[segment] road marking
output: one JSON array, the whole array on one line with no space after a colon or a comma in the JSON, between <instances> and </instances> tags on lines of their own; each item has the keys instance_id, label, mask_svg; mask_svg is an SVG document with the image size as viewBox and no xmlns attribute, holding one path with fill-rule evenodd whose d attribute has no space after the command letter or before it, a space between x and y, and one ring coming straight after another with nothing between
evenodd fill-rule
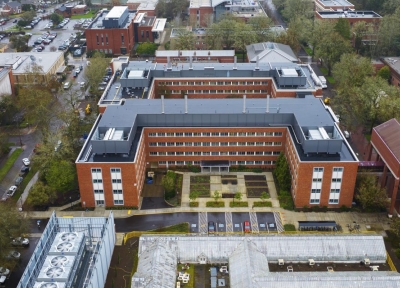
<instances>
[{"instance_id":1,"label":"road marking","mask_svg":"<svg viewBox=\"0 0 400 288\"><path fill-rule=\"evenodd\" d=\"M130 215L131 214L131 210L128 210L127 214Z\"/></svg>"},{"instance_id":2,"label":"road marking","mask_svg":"<svg viewBox=\"0 0 400 288\"><path fill-rule=\"evenodd\" d=\"M208 233L208 229L207 225L208 221L207 222L208 217L207 216L207 212L199 212L199 233L202 234L206 234Z\"/></svg>"},{"instance_id":3,"label":"road marking","mask_svg":"<svg viewBox=\"0 0 400 288\"><path fill-rule=\"evenodd\" d=\"M232 214L231 212L225 212L226 231L228 233L232 233L233 231Z\"/></svg>"},{"instance_id":4,"label":"road marking","mask_svg":"<svg viewBox=\"0 0 400 288\"><path fill-rule=\"evenodd\" d=\"M283 228L281 216L279 212L273 212L274 217L278 232L279 233L283 232L284 230L284 226Z\"/></svg>"},{"instance_id":5,"label":"road marking","mask_svg":"<svg viewBox=\"0 0 400 288\"><path fill-rule=\"evenodd\" d=\"M256 212L249 212L252 231L254 233L259 233L259 230L257 217Z\"/></svg>"}]
</instances>

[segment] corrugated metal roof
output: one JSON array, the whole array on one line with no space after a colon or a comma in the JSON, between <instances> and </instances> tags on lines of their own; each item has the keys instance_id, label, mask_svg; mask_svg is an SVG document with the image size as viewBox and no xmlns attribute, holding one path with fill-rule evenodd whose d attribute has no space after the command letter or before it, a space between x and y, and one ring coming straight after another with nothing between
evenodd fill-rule
<instances>
[{"instance_id":1,"label":"corrugated metal roof","mask_svg":"<svg viewBox=\"0 0 400 288\"><path fill-rule=\"evenodd\" d=\"M397 160L400 164L400 124L397 119L394 118L374 128L376 132L385 143L397 159Z\"/></svg>"}]
</instances>

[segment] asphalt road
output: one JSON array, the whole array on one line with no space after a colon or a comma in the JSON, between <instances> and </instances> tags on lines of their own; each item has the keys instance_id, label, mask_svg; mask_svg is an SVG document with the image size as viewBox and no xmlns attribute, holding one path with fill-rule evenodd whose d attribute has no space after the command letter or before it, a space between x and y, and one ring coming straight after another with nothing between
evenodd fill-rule
<instances>
[{"instance_id":1,"label":"asphalt road","mask_svg":"<svg viewBox=\"0 0 400 288\"><path fill-rule=\"evenodd\" d=\"M264 1L264 7L268 7L268 9L273 16L274 19L276 20L275 25L281 25L285 28L287 28L287 26L285 22L283 21L282 17L272 2L272 0L268 0Z\"/></svg>"}]
</instances>

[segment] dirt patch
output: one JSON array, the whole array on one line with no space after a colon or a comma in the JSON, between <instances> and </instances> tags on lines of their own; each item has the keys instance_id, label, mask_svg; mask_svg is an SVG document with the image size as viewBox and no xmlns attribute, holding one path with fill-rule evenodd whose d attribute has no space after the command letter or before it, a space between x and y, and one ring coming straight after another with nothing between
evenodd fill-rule
<instances>
[{"instance_id":1,"label":"dirt patch","mask_svg":"<svg viewBox=\"0 0 400 288\"><path fill-rule=\"evenodd\" d=\"M126 245L120 246L115 246L111 261L110 267L108 271L106 282L104 288L119 288L130 287L131 277L134 265L137 267L137 259L138 247L139 243L138 238L132 238L128 240Z\"/></svg>"},{"instance_id":2,"label":"dirt patch","mask_svg":"<svg viewBox=\"0 0 400 288\"><path fill-rule=\"evenodd\" d=\"M201 183L203 184L210 183L210 176L190 176L190 183Z\"/></svg>"},{"instance_id":3,"label":"dirt patch","mask_svg":"<svg viewBox=\"0 0 400 288\"><path fill-rule=\"evenodd\" d=\"M269 198L269 191L268 187L262 188L260 188L246 187L247 197L252 198L260 198L262 193L265 192L267 192Z\"/></svg>"}]
</instances>

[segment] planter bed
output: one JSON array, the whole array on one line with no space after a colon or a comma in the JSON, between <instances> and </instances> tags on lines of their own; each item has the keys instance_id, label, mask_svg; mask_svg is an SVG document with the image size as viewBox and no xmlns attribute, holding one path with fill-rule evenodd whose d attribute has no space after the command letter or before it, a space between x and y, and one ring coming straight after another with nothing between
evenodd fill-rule
<instances>
[{"instance_id":1,"label":"planter bed","mask_svg":"<svg viewBox=\"0 0 400 288\"><path fill-rule=\"evenodd\" d=\"M237 179L237 175L221 175L221 180L233 179L236 180Z\"/></svg>"},{"instance_id":2,"label":"planter bed","mask_svg":"<svg viewBox=\"0 0 400 288\"><path fill-rule=\"evenodd\" d=\"M247 187L268 187L268 186L267 182L259 181L249 182L245 181L246 188Z\"/></svg>"},{"instance_id":3,"label":"planter bed","mask_svg":"<svg viewBox=\"0 0 400 288\"><path fill-rule=\"evenodd\" d=\"M193 183L210 183L210 176L190 176L190 182Z\"/></svg>"},{"instance_id":4,"label":"planter bed","mask_svg":"<svg viewBox=\"0 0 400 288\"><path fill-rule=\"evenodd\" d=\"M229 184L233 185L237 185L237 181L236 179L232 179L226 180L228 179L223 179L222 181L221 179L221 184L225 185Z\"/></svg>"},{"instance_id":5,"label":"planter bed","mask_svg":"<svg viewBox=\"0 0 400 288\"><path fill-rule=\"evenodd\" d=\"M222 198L234 198L235 194L236 193L223 193L222 196Z\"/></svg>"},{"instance_id":6,"label":"planter bed","mask_svg":"<svg viewBox=\"0 0 400 288\"><path fill-rule=\"evenodd\" d=\"M231 207L248 207L248 202L230 202L229 205Z\"/></svg>"},{"instance_id":7,"label":"planter bed","mask_svg":"<svg viewBox=\"0 0 400 288\"><path fill-rule=\"evenodd\" d=\"M269 191L267 188L247 188L246 191L247 197L252 198L260 198L260 197L263 192L267 192L267 193L270 198Z\"/></svg>"},{"instance_id":8,"label":"planter bed","mask_svg":"<svg viewBox=\"0 0 400 288\"><path fill-rule=\"evenodd\" d=\"M225 203L224 202L220 202L210 201L211 202L206 202L206 207L222 208L225 207Z\"/></svg>"},{"instance_id":9,"label":"planter bed","mask_svg":"<svg viewBox=\"0 0 400 288\"><path fill-rule=\"evenodd\" d=\"M201 198L207 197L211 197L210 194L210 190L198 190L196 189L195 191L199 192L198 197ZM191 191L193 191L192 189Z\"/></svg>"},{"instance_id":10,"label":"planter bed","mask_svg":"<svg viewBox=\"0 0 400 288\"><path fill-rule=\"evenodd\" d=\"M266 176L264 175L244 175L245 182L246 181L266 181Z\"/></svg>"},{"instance_id":11,"label":"planter bed","mask_svg":"<svg viewBox=\"0 0 400 288\"><path fill-rule=\"evenodd\" d=\"M191 191L198 190L210 190L210 184L200 183L202 184L192 184L190 185L190 189Z\"/></svg>"}]
</instances>

